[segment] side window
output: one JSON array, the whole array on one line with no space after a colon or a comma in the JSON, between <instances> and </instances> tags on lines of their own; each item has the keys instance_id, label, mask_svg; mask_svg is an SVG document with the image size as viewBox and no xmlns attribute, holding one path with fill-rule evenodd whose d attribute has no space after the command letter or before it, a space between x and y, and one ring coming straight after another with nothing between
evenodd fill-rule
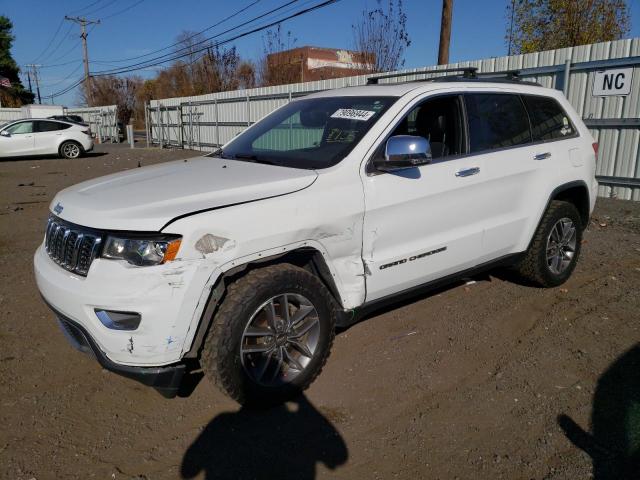
<instances>
[{"instance_id":1,"label":"side window","mask_svg":"<svg viewBox=\"0 0 640 480\"><path fill-rule=\"evenodd\" d=\"M33 122L28 121L26 122L22 122L12 125L6 129L9 133L14 134L24 134L33 132Z\"/></svg>"},{"instance_id":2,"label":"side window","mask_svg":"<svg viewBox=\"0 0 640 480\"><path fill-rule=\"evenodd\" d=\"M36 121L37 127L37 132L47 132L61 130L68 128L68 125L62 123L49 121Z\"/></svg>"},{"instance_id":3,"label":"side window","mask_svg":"<svg viewBox=\"0 0 640 480\"><path fill-rule=\"evenodd\" d=\"M569 136L575 133L575 130L571 124L568 116L556 100L552 98L537 96L523 96L530 117L532 136L534 141L539 141L552 140Z\"/></svg>"},{"instance_id":4,"label":"side window","mask_svg":"<svg viewBox=\"0 0 640 480\"><path fill-rule=\"evenodd\" d=\"M492 149L514 146L529 143L531 139L528 117L522 102L518 95L512 94L489 94L479 93L465 95L468 119L470 149L471 153Z\"/></svg>"},{"instance_id":5,"label":"side window","mask_svg":"<svg viewBox=\"0 0 640 480\"><path fill-rule=\"evenodd\" d=\"M433 98L426 101L415 107L397 126L392 135L408 135L421 136L428 139L431 145L432 155L434 159L463 153L463 140L460 101L459 96L453 95Z\"/></svg>"}]
</instances>

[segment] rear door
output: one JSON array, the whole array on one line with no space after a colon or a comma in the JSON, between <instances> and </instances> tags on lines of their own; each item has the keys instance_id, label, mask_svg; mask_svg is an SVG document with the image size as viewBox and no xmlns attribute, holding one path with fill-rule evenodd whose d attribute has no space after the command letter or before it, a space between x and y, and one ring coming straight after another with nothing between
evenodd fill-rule
<instances>
[{"instance_id":1,"label":"rear door","mask_svg":"<svg viewBox=\"0 0 640 480\"><path fill-rule=\"evenodd\" d=\"M58 154L58 148L62 140L63 130L70 128L70 125L65 123L49 120L39 120L34 122L36 129L34 134L35 144L34 153L41 154Z\"/></svg>"},{"instance_id":2,"label":"rear door","mask_svg":"<svg viewBox=\"0 0 640 480\"><path fill-rule=\"evenodd\" d=\"M541 194L535 191L535 176L540 172L540 163L534 159L538 149L532 144L530 126L524 103L519 94L503 92L473 92L465 94L465 103L468 121L470 154L480 160L483 164L484 187L490 194L483 196L482 210L485 224L482 242L482 253L477 260L480 264L513 253L517 248L531 214L531 200Z\"/></svg>"},{"instance_id":3,"label":"rear door","mask_svg":"<svg viewBox=\"0 0 640 480\"><path fill-rule=\"evenodd\" d=\"M3 130L8 135L0 135L0 156L5 157L33 154L34 146L34 136L33 132L34 126L34 121L22 121L11 125Z\"/></svg>"}]
</instances>

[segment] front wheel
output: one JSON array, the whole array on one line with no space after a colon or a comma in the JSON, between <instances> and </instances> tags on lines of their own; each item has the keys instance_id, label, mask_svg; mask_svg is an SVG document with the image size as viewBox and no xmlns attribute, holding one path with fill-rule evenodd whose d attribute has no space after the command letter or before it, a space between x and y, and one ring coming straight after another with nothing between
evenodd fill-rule
<instances>
[{"instance_id":1,"label":"front wheel","mask_svg":"<svg viewBox=\"0 0 640 480\"><path fill-rule=\"evenodd\" d=\"M72 141L66 141L61 145L59 150L61 157L69 159L73 159L78 158L82 155L83 151L81 146L77 143Z\"/></svg>"},{"instance_id":2,"label":"front wheel","mask_svg":"<svg viewBox=\"0 0 640 480\"><path fill-rule=\"evenodd\" d=\"M213 320L213 324L205 343L202 355L202 366L208 377L226 394L240 403L255 406L263 406L285 401L299 394L310 385L319 374L328 357L333 340L336 318L336 303L324 284L315 276L303 269L289 264L280 264L253 270L229 286L226 295Z\"/></svg>"},{"instance_id":3,"label":"front wheel","mask_svg":"<svg viewBox=\"0 0 640 480\"><path fill-rule=\"evenodd\" d=\"M544 215L534 235L532 242L523 259L517 267L518 274L526 281L542 287L555 287L565 282L573 272L580 254L583 230L580 214L573 204L563 201L552 201Z\"/></svg>"}]
</instances>

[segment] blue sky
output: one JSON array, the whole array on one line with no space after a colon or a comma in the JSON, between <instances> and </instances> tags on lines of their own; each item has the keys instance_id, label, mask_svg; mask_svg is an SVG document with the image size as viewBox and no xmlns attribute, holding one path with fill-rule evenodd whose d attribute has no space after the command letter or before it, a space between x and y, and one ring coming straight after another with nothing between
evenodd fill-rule
<instances>
[{"instance_id":1,"label":"blue sky","mask_svg":"<svg viewBox=\"0 0 640 480\"><path fill-rule=\"evenodd\" d=\"M101 24L91 29L88 39L91 70L96 71L143 60L135 60L118 64L106 63L148 53L172 44L182 30L198 31L214 24L256 0L221 1L205 0L73 0L1 0L0 13L8 16L14 23L15 40L13 50L14 58L21 65L33 62L41 64L41 91L44 96L60 91L82 77L82 52L78 25L62 20L65 14L86 16L90 19L101 19ZM507 0L454 0L454 10L450 62L505 55L505 8ZM353 45L351 25L361 17L363 9L376 6L376 0L343 0L338 3L284 23L282 29L291 31L297 46L308 45L349 49ZM408 17L407 26L412 42L405 55L405 68L436 64L442 0L405 0L405 9ZM287 0L261 0L245 12L211 30L211 36L283 4ZM253 59L260 57L262 52L262 35L258 33L238 40L234 43L242 56ZM630 0L632 23L631 37L640 37L640 0ZM294 11L317 3L321 0L300 0L280 12ZM72 105L78 101L76 92L72 91L56 99L56 103ZM144 77L154 76L154 70L137 72Z\"/></svg>"}]
</instances>

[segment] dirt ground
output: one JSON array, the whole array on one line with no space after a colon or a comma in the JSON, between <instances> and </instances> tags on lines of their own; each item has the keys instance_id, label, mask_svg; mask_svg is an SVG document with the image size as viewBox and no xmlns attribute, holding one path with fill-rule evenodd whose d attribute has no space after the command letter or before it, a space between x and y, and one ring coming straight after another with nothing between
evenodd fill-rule
<instances>
[{"instance_id":1,"label":"dirt ground","mask_svg":"<svg viewBox=\"0 0 640 480\"><path fill-rule=\"evenodd\" d=\"M187 151L149 150L103 145L90 157L77 160L44 159L0 161L0 477L4 479L94 478L99 479L239 478L444 479L620 479L627 460L635 453L636 471L629 464L628 478L640 478L640 203L601 199L585 236L582 257L571 280L561 288L544 290L518 285L498 271L389 308L338 334L327 367L301 400L267 411L245 411L215 391L205 378L190 397L166 400L153 390L100 369L96 361L70 348L37 291L32 272L32 254L42 240L49 202L58 190L83 180L119 170L196 155Z\"/></svg>"}]
</instances>

